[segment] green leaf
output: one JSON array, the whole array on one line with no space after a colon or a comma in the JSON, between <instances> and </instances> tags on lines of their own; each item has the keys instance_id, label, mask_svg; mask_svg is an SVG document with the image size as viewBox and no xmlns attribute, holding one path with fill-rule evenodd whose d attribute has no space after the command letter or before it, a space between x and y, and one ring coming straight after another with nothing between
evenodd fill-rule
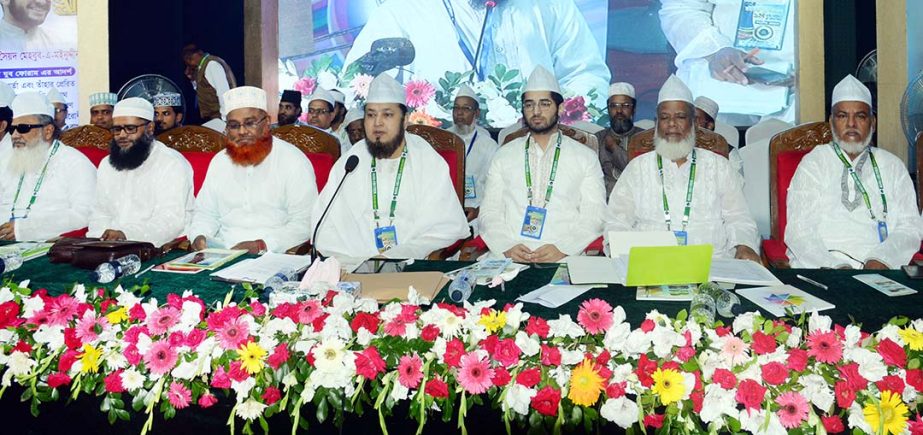
<instances>
[{"instance_id":1,"label":"green leaf","mask_svg":"<svg viewBox=\"0 0 923 435\"><path fill-rule=\"evenodd\" d=\"M117 416L114 410L108 412L107 419L110 425L113 425L117 419Z\"/></svg>"},{"instance_id":2,"label":"green leaf","mask_svg":"<svg viewBox=\"0 0 923 435\"><path fill-rule=\"evenodd\" d=\"M680 322L684 322L688 319L688 314L686 309L682 309L676 316L676 320Z\"/></svg>"},{"instance_id":3,"label":"green leaf","mask_svg":"<svg viewBox=\"0 0 923 435\"><path fill-rule=\"evenodd\" d=\"M912 358L908 363L908 368L911 369L917 369L921 367L921 362L919 358Z\"/></svg>"},{"instance_id":4,"label":"green leaf","mask_svg":"<svg viewBox=\"0 0 923 435\"><path fill-rule=\"evenodd\" d=\"M327 400L322 399L317 405L316 416L317 420L322 423L326 420L328 413L328 409Z\"/></svg>"},{"instance_id":5,"label":"green leaf","mask_svg":"<svg viewBox=\"0 0 923 435\"><path fill-rule=\"evenodd\" d=\"M898 316L892 317L888 322L888 324L899 326L903 326L907 324L910 319L906 316L900 315Z\"/></svg>"}]
</instances>

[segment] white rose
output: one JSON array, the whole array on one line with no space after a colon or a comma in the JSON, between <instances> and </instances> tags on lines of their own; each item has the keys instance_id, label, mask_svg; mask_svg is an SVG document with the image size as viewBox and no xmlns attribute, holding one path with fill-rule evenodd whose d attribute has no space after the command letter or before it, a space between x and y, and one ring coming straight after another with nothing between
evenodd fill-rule
<instances>
[{"instance_id":1,"label":"white rose","mask_svg":"<svg viewBox=\"0 0 923 435\"><path fill-rule=\"evenodd\" d=\"M809 319L809 325L808 329L809 333L813 333L817 331L823 332L827 332L831 330L832 320L829 316L819 315L817 311L813 310Z\"/></svg>"},{"instance_id":2,"label":"white rose","mask_svg":"<svg viewBox=\"0 0 923 435\"><path fill-rule=\"evenodd\" d=\"M33 339L38 343L47 344L50 349L59 349L64 347L64 341L63 326L55 326L41 325L33 335Z\"/></svg>"},{"instance_id":3,"label":"white rose","mask_svg":"<svg viewBox=\"0 0 923 435\"><path fill-rule=\"evenodd\" d=\"M528 388L519 384L515 384L511 386L507 392L503 402L503 409L506 410L511 409L515 412L521 415L528 415L531 400L537 393L534 389Z\"/></svg>"},{"instance_id":4,"label":"white rose","mask_svg":"<svg viewBox=\"0 0 923 435\"><path fill-rule=\"evenodd\" d=\"M616 424L622 428L627 429L637 422L639 414L637 404L624 396L614 399L608 399L600 409L600 415L607 420Z\"/></svg>"},{"instance_id":5,"label":"white rose","mask_svg":"<svg viewBox=\"0 0 923 435\"><path fill-rule=\"evenodd\" d=\"M572 321L570 315L560 315L558 319L549 321L547 321L552 337L568 337L576 339L582 337L584 334L584 330L576 323Z\"/></svg>"},{"instance_id":6,"label":"white rose","mask_svg":"<svg viewBox=\"0 0 923 435\"><path fill-rule=\"evenodd\" d=\"M800 378L798 382L804 387L801 392L807 399L820 409L830 409L835 399L834 395L826 381L822 376L815 374L810 374Z\"/></svg>"},{"instance_id":7,"label":"white rose","mask_svg":"<svg viewBox=\"0 0 923 435\"><path fill-rule=\"evenodd\" d=\"M702 409L699 416L704 423L710 423L719 419L724 415L732 417L737 417L737 413L735 397L736 392L734 389L730 390L726 390L719 385L715 384L708 384L705 388L705 393L702 405Z\"/></svg>"},{"instance_id":8,"label":"white rose","mask_svg":"<svg viewBox=\"0 0 923 435\"><path fill-rule=\"evenodd\" d=\"M511 125L517 122L521 115L509 103L505 98L499 97L487 99L487 120L491 126L499 127L503 127Z\"/></svg>"},{"instance_id":9,"label":"white rose","mask_svg":"<svg viewBox=\"0 0 923 435\"><path fill-rule=\"evenodd\" d=\"M803 332L801 328L797 327L792 327L792 330L787 339L786 344L789 348L799 347L801 339Z\"/></svg>"},{"instance_id":10,"label":"white rose","mask_svg":"<svg viewBox=\"0 0 923 435\"><path fill-rule=\"evenodd\" d=\"M14 376L21 376L30 373L31 369L37 365L37 362L31 359L27 354L20 351L14 351L9 357L6 362L6 364L9 368L9 372Z\"/></svg>"},{"instance_id":11,"label":"white rose","mask_svg":"<svg viewBox=\"0 0 923 435\"><path fill-rule=\"evenodd\" d=\"M740 334L741 331L747 331L751 333L753 332L755 317L759 314L755 312L749 312L737 316L733 322L733 330L734 334Z\"/></svg>"},{"instance_id":12,"label":"white rose","mask_svg":"<svg viewBox=\"0 0 923 435\"><path fill-rule=\"evenodd\" d=\"M23 318L29 318L33 317L36 312L41 312L44 308L44 302L42 298L38 296L34 296L23 300Z\"/></svg>"},{"instance_id":13,"label":"white rose","mask_svg":"<svg viewBox=\"0 0 923 435\"><path fill-rule=\"evenodd\" d=\"M516 345L519 347L525 357L530 357L535 355L539 353L541 348L538 340L531 337L523 331L519 331L516 335L515 340Z\"/></svg>"},{"instance_id":14,"label":"white rose","mask_svg":"<svg viewBox=\"0 0 923 435\"><path fill-rule=\"evenodd\" d=\"M604 338L603 343L606 349L613 353L620 351L623 347L631 331L630 324L621 322L614 325L608 329Z\"/></svg>"}]
</instances>

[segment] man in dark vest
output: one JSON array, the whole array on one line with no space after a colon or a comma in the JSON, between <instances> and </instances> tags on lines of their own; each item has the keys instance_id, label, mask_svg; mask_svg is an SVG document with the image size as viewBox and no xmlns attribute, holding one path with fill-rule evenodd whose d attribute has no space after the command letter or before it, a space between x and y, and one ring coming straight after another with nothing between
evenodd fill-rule
<instances>
[{"instance_id":1,"label":"man in dark vest","mask_svg":"<svg viewBox=\"0 0 923 435\"><path fill-rule=\"evenodd\" d=\"M632 136L644 130L633 125L636 101L634 88L630 83L619 82L610 84L608 102L608 113L610 120L610 128L601 131L596 134L599 146L599 158L603 173L607 196L610 194L616 182L628 163L628 144Z\"/></svg>"},{"instance_id":2,"label":"man in dark vest","mask_svg":"<svg viewBox=\"0 0 923 435\"><path fill-rule=\"evenodd\" d=\"M193 83L196 90L197 104L203 125L209 126L209 121L220 120L224 105L222 98L225 92L232 88L236 87L236 81L232 70L224 60L216 56L206 53L194 44L188 44L183 48L182 55L186 67L185 74ZM223 130L224 125L219 125L216 129Z\"/></svg>"}]
</instances>

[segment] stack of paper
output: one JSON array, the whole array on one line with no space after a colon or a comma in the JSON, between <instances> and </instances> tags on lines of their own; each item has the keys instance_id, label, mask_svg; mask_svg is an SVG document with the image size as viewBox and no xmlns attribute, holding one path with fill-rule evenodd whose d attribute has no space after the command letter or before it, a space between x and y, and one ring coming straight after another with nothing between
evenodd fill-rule
<instances>
[{"instance_id":1,"label":"stack of paper","mask_svg":"<svg viewBox=\"0 0 923 435\"><path fill-rule=\"evenodd\" d=\"M760 264L749 260L733 259L713 259L711 264L710 275L710 281L750 285L767 286L781 285L782 283L768 270Z\"/></svg>"},{"instance_id":2,"label":"stack of paper","mask_svg":"<svg viewBox=\"0 0 923 435\"><path fill-rule=\"evenodd\" d=\"M232 266L220 271L211 274L212 277L222 281L235 282L245 282L262 284L274 275L284 269L290 268L298 272L302 271L307 268L312 257L272 253L267 253L257 258L244 260Z\"/></svg>"}]
</instances>

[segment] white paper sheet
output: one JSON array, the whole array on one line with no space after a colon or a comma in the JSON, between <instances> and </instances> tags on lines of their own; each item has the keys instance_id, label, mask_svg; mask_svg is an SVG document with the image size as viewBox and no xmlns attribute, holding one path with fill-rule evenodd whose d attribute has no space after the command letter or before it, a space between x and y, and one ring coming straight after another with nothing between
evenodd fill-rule
<instances>
[{"instance_id":1,"label":"white paper sheet","mask_svg":"<svg viewBox=\"0 0 923 435\"><path fill-rule=\"evenodd\" d=\"M623 256L627 257L632 247L641 246L645 247L650 246L677 246L677 240L675 234L670 231L611 231L607 233L609 249L611 257Z\"/></svg>"},{"instance_id":2,"label":"white paper sheet","mask_svg":"<svg viewBox=\"0 0 923 435\"><path fill-rule=\"evenodd\" d=\"M557 308L567 303L580 296L592 288L600 286L592 285L551 285L549 284L524 295L520 296L517 300L528 303L535 303L550 308Z\"/></svg>"},{"instance_id":3,"label":"white paper sheet","mask_svg":"<svg viewBox=\"0 0 923 435\"><path fill-rule=\"evenodd\" d=\"M284 268L292 268L297 271L305 270L311 262L311 256L301 256L273 253L267 253L257 258L245 260L217 272L211 274L211 276L224 280L235 282L263 283Z\"/></svg>"},{"instance_id":4,"label":"white paper sheet","mask_svg":"<svg viewBox=\"0 0 923 435\"><path fill-rule=\"evenodd\" d=\"M785 316L785 308L791 308L796 313L827 310L835 308L835 305L814 296L790 285L760 287L736 290L737 294L751 301L766 311L777 317Z\"/></svg>"},{"instance_id":5,"label":"white paper sheet","mask_svg":"<svg viewBox=\"0 0 923 435\"><path fill-rule=\"evenodd\" d=\"M720 282L751 285L768 286L780 285L782 284L768 269L757 263L749 260L713 258L710 271L710 280Z\"/></svg>"},{"instance_id":6,"label":"white paper sheet","mask_svg":"<svg viewBox=\"0 0 923 435\"><path fill-rule=\"evenodd\" d=\"M627 273L627 257L610 258L606 257L571 256L565 259L571 279L571 283L579 285L588 284L624 284Z\"/></svg>"}]
</instances>

